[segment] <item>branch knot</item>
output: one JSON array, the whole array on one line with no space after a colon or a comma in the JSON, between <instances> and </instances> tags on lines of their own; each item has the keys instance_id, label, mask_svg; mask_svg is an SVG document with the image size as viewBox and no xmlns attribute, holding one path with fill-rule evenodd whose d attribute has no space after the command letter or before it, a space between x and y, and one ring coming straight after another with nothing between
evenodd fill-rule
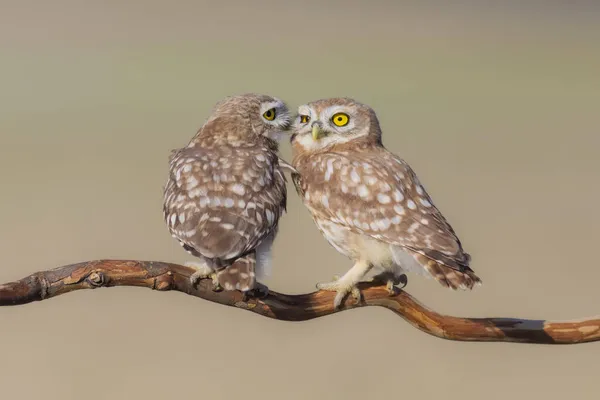
<instances>
[{"instance_id":1,"label":"branch knot","mask_svg":"<svg viewBox=\"0 0 600 400\"><path fill-rule=\"evenodd\" d=\"M107 285L109 280L107 276L101 271L93 271L86 277L86 281L90 286L92 288L96 288L100 287L105 286Z\"/></svg>"}]
</instances>

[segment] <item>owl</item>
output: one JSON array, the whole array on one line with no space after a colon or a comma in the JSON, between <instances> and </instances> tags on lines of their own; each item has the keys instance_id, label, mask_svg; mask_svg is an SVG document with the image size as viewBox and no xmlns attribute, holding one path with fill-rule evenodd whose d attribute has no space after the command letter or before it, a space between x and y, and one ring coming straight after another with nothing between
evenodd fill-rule
<instances>
[{"instance_id":1,"label":"owl","mask_svg":"<svg viewBox=\"0 0 600 400\"><path fill-rule=\"evenodd\" d=\"M317 227L332 247L354 261L354 265L347 273L333 282L316 284L318 289L336 292L334 307L338 308L348 293L360 300L360 293L356 286L369 272L374 272L377 278L387 283L388 290L392 293L404 272L415 272L432 277L444 286L453 289L471 289L482 282L469 266L471 257L466 253L453 229L435 205L413 170L405 161L388 151L382 144L382 133L376 113L368 106L347 98L334 98L315 101L299 107L297 117L293 122L291 139L293 152L292 166L297 170L292 176L297 192L310 212Z\"/></svg>"},{"instance_id":2,"label":"owl","mask_svg":"<svg viewBox=\"0 0 600 400\"><path fill-rule=\"evenodd\" d=\"M185 263L196 271L190 278L194 285L199 279L210 278L213 282L213 290L237 290L248 293L259 287L258 280L268 275L270 270L271 248L278 229L278 223L286 209L286 180L282 170L286 165L278 156L278 140L282 133L289 128L290 116L286 104L277 98L259 94L245 94L226 98L215 106L211 115L186 146L172 152L169 163L170 169L164 192L163 217L171 234L187 252L199 260Z\"/></svg>"}]
</instances>

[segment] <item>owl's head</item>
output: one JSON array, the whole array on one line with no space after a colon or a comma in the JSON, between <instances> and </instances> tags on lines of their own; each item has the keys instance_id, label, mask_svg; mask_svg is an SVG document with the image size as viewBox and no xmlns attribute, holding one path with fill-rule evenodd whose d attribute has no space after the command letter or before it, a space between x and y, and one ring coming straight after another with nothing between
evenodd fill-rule
<instances>
[{"instance_id":1,"label":"owl's head","mask_svg":"<svg viewBox=\"0 0 600 400\"><path fill-rule=\"evenodd\" d=\"M335 145L351 142L355 143L359 142L381 144L381 131L378 119L373 109L350 98L331 98L314 101L299 107L298 114L293 122L291 140L293 144L301 147L306 151L312 151L330 148Z\"/></svg>"},{"instance_id":2,"label":"owl's head","mask_svg":"<svg viewBox=\"0 0 600 400\"><path fill-rule=\"evenodd\" d=\"M210 117L204 126L212 125L215 129L210 129L214 135L214 130L219 131L233 139L242 136L262 136L277 140L281 137L281 134L289 128L291 120L290 112L286 104L278 98L262 94L249 93L228 97L216 104Z\"/></svg>"}]
</instances>

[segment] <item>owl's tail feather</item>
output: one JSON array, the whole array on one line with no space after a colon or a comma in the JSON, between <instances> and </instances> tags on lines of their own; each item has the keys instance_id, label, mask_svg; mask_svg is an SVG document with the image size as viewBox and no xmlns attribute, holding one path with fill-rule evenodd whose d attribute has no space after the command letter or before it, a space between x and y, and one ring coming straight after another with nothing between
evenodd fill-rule
<instances>
[{"instance_id":1,"label":"owl's tail feather","mask_svg":"<svg viewBox=\"0 0 600 400\"><path fill-rule=\"evenodd\" d=\"M463 271L459 271L427 258L423 257L421 261L422 264L432 277L445 287L455 290L459 289L466 290L471 290L477 285L481 285L482 283L481 279L475 275L474 271L467 267Z\"/></svg>"},{"instance_id":2,"label":"owl's tail feather","mask_svg":"<svg viewBox=\"0 0 600 400\"><path fill-rule=\"evenodd\" d=\"M232 264L217 272L217 279L220 286L227 290L232 290L247 291L252 290L255 286L256 278L255 274L256 258L255 252L251 252L235 260Z\"/></svg>"}]
</instances>

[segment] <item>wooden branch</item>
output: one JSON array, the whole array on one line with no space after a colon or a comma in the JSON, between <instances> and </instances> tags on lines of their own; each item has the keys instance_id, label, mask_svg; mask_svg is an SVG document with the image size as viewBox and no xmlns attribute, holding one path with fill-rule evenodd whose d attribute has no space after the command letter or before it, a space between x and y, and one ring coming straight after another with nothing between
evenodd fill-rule
<instances>
[{"instance_id":1,"label":"wooden branch","mask_svg":"<svg viewBox=\"0 0 600 400\"><path fill-rule=\"evenodd\" d=\"M245 299L241 292L213 292L210 279L201 280L195 288L191 284L189 278L193 270L184 266L162 262L119 260L99 260L69 265L31 275L18 281L0 285L0 306L18 305L46 299L76 290L118 286L132 286L145 287L161 291L175 290L221 304L247 310L266 317L287 321L303 321L358 307L371 306L381 306L393 311L415 327L436 337L453 340L464 341L513 342L548 344L574 344L600 340L600 317L584 320L558 322L504 318L464 318L441 315L422 305L407 293L399 289L396 295L390 296L385 287L367 283L359 285L364 299L358 304L350 297L339 311L333 311L333 298L335 293L322 291L298 295L287 295L271 291L267 296L260 299L252 298Z\"/></svg>"}]
</instances>

